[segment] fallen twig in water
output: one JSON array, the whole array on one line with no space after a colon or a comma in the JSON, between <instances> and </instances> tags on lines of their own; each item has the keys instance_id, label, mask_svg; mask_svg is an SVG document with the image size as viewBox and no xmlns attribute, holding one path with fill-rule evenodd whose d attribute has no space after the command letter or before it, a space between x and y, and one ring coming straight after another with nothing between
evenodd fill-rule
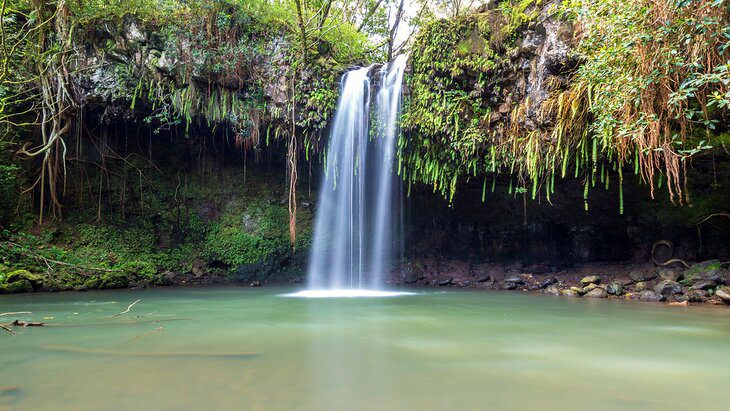
<instances>
[{"instance_id":1,"label":"fallen twig in water","mask_svg":"<svg viewBox=\"0 0 730 411\"><path fill-rule=\"evenodd\" d=\"M10 333L11 334L16 334L16 332L5 325L4 324L0 324L0 328L1 328L6 331Z\"/></svg>"},{"instance_id":2,"label":"fallen twig in water","mask_svg":"<svg viewBox=\"0 0 730 411\"><path fill-rule=\"evenodd\" d=\"M120 346L139 339L146 337L150 335L157 334L164 332L164 327L160 326L156 328L156 329L140 335L137 335L134 337L125 341L120 342L120 343L115 345L114 347L118 347Z\"/></svg>"},{"instance_id":3,"label":"fallen twig in water","mask_svg":"<svg viewBox=\"0 0 730 411\"><path fill-rule=\"evenodd\" d=\"M0 317L12 315L30 314L32 314L32 312L7 312L5 313L0 313Z\"/></svg>"},{"instance_id":4,"label":"fallen twig in water","mask_svg":"<svg viewBox=\"0 0 730 411\"><path fill-rule=\"evenodd\" d=\"M75 327L98 326L104 326L137 325L142 324L164 322L171 321L175 321L192 320L192 317L173 317L175 318L157 319L152 320L130 321L122 322L118 321L112 322L83 323L69 324L47 324L46 327Z\"/></svg>"},{"instance_id":5,"label":"fallen twig in water","mask_svg":"<svg viewBox=\"0 0 730 411\"><path fill-rule=\"evenodd\" d=\"M142 300L139 299L137 300L131 304L130 304L126 310L121 312L114 315L112 316L115 317L120 316L130 312L131 308L136 304Z\"/></svg>"},{"instance_id":6,"label":"fallen twig in water","mask_svg":"<svg viewBox=\"0 0 730 411\"><path fill-rule=\"evenodd\" d=\"M189 357L212 358L247 358L257 356L257 353L247 352L222 352L218 353L212 352L123 352L111 350L99 349L88 349L73 347L69 347L53 345L42 345L40 348L48 351L83 354L93 354L119 356L132 357Z\"/></svg>"}]
</instances>

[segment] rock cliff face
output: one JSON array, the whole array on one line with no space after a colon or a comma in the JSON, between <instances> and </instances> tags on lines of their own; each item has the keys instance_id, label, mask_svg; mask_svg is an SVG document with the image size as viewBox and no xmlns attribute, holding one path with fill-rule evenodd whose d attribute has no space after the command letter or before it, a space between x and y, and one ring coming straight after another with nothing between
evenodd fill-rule
<instances>
[{"instance_id":1,"label":"rock cliff face","mask_svg":"<svg viewBox=\"0 0 730 411\"><path fill-rule=\"evenodd\" d=\"M526 106L524 117L520 119L528 130L534 130L548 125L551 119L539 109L553 91L567 87L571 74L580 62L572 50L576 44L574 25L558 15L557 10L562 1L535 1L523 11L524 15L529 17L529 21L516 32L512 34L511 46L504 46L506 58L503 62L502 71L497 73L495 81L501 91L494 96L490 100L497 109L498 115L493 115L492 120L503 120L503 115L510 113L514 104ZM479 10L483 13L499 13L499 5L507 2L496 0Z\"/></svg>"},{"instance_id":2,"label":"rock cliff face","mask_svg":"<svg viewBox=\"0 0 730 411\"><path fill-rule=\"evenodd\" d=\"M119 24L109 23L97 26L78 39L77 49L84 52L77 54L75 82L78 100L86 109L100 113L99 122L105 124L149 115L151 93L149 84L165 84L181 90L196 86L207 91L218 88L234 93L242 100L254 100L262 95L268 111L283 111L287 105L286 54L289 44L281 33L274 33L263 41L262 48L245 57L247 68L238 67L244 62L238 62L235 67L213 67L216 63L198 43L185 37L191 33L169 33L170 28L140 21L127 14Z\"/></svg>"}]
</instances>

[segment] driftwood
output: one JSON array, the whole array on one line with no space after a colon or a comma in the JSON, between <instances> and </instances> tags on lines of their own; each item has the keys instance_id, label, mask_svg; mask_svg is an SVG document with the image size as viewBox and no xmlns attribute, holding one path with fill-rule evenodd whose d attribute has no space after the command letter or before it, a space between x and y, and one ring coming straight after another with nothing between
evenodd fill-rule
<instances>
[{"instance_id":1,"label":"driftwood","mask_svg":"<svg viewBox=\"0 0 730 411\"><path fill-rule=\"evenodd\" d=\"M9 325L18 325L14 323L18 322L18 320L17 320L10 324L0 324L0 328L12 334L16 334L15 331L10 328L9 329ZM30 312L7 312L5 313L0 313L0 317L14 315L20 315L33 314Z\"/></svg>"},{"instance_id":2,"label":"driftwood","mask_svg":"<svg viewBox=\"0 0 730 411\"><path fill-rule=\"evenodd\" d=\"M168 358L172 357L193 358L236 358L240 359L253 357L258 354L249 352L199 352L195 351L189 352L151 352L147 351L141 352L128 352L103 349L86 349L82 348L53 345L43 345L39 347L47 351L80 354L92 354L131 357L151 357Z\"/></svg>"},{"instance_id":3,"label":"driftwood","mask_svg":"<svg viewBox=\"0 0 730 411\"><path fill-rule=\"evenodd\" d=\"M29 327L34 326L32 327L40 326L44 326L46 325L42 322L33 322L17 320L14 320L11 324L11 325L16 326Z\"/></svg>"},{"instance_id":4,"label":"driftwood","mask_svg":"<svg viewBox=\"0 0 730 411\"><path fill-rule=\"evenodd\" d=\"M130 312L131 308L139 302L142 301L139 299L137 300L128 306L126 310L121 312L114 315L112 316L115 317L120 316L126 314Z\"/></svg>"}]
</instances>

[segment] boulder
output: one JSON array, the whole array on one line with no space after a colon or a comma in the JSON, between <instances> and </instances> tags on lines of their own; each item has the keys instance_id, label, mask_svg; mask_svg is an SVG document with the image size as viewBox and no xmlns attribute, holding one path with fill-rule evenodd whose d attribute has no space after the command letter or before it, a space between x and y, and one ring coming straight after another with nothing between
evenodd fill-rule
<instances>
[{"instance_id":1,"label":"boulder","mask_svg":"<svg viewBox=\"0 0 730 411\"><path fill-rule=\"evenodd\" d=\"M16 270L8 273L5 278L5 283L10 284L24 280L31 284L33 288L39 288L43 282L43 278L26 270Z\"/></svg>"},{"instance_id":2,"label":"boulder","mask_svg":"<svg viewBox=\"0 0 730 411\"><path fill-rule=\"evenodd\" d=\"M579 294L575 291L571 289L567 289L562 291L562 295L568 297L580 297L580 294Z\"/></svg>"},{"instance_id":3,"label":"boulder","mask_svg":"<svg viewBox=\"0 0 730 411\"><path fill-rule=\"evenodd\" d=\"M585 294L594 290L598 288L598 286L594 283L590 283L584 287L578 292L581 294Z\"/></svg>"},{"instance_id":4,"label":"boulder","mask_svg":"<svg viewBox=\"0 0 730 411\"><path fill-rule=\"evenodd\" d=\"M452 284L454 279L453 277L450 277L443 279L437 284L440 286L448 286Z\"/></svg>"},{"instance_id":5,"label":"boulder","mask_svg":"<svg viewBox=\"0 0 730 411\"><path fill-rule=\"evenodd\" d=\"M708 293L707 291L699 289L695 289L697 290L692 290L690 291L686 294L688 301L693 302L703 302L707 299Z\"/></svg>"},{"instance_id":6,"label":"boulder","mask_svg":"<svg viewBox=\"0 0 730 411\"><path fill-rule=\"evenodd\" d=\"M501 288L504 290L514 290L518 288L518 284L513 282L504 282Z\"/></svg>"},{"instance_id":7,"label":"boulder","mask_svg":"<svg viewBox=\"0 0 730 411\"><path fill-rule=\"evenodd\" d=\"M636 292L640 292L648 289L649 287L649 286L648 282L643 282L643 281L641 282L637 282L635 286L635 290Z\"/></svg>"},{"instance_id":8,"label":"boulder","mask_svg":"<svg viewBox=\"0 0 730 411\"><path fill-rule=\"evenodd\" d=\"M693 283L699 281L712 281L719 283L723 281L721 270L721 263L717 260L710 260L694 264L684 272L684 277Z\"/></svg>"},{"instance_id":9,"label":"boulder","mask_svg":"<svg viewBox=\"0 0 730 411\"><path fill-rule=\"evenodd\" d=\"M591 284L600 284L601 280L601 277L596 275L590 275L592 276L587 276L582 278L580 283L586 285Z\"/></svg>"},{"instance_id":10,"label":"boulder","mask_svg":"<svg viewBox=\"0 0 730 411\"><path fill-rule=\"evenodd\" d=\"M175 273L169 270L156 275L152 281L153 285L163 286L167 286L172 285L175 277Z\"/></svg>"},{"instance_id":11,"label":"boulder","mask_svg":"<svg viewBox=\"0 0 730 411\"><path fill-rule=\"evenodd\" d=\"M678 282L667 280L663 280L654 287L654 291L666 297L671 295L678 294L682 292L682 286Z\"/></svg>"},{"instance_id":12,"label":"boulder","mask_svg":"<svg viewBox=\"0 0 730 411\"><path fill-rule=\"evenodd\" d=\"M608 294L606 290L602 288L598 287L600 288L595 288L591 290L584 295L585 297L594 298L607 298Z\"/></svg>"},{"instance_id":13,"label":"boulder","mask_svg":"<svg viewBox=\"0 0 730 411\"><path fill-rule=\"evenodd\" d=\"M614 282L609 285L606 288L607 293L613 295L618 296L622 295L624 291L622 285L616 282Z\"/></svg>"},{"instance_id":14,"label":"boulder","mask_svg":"<svg viewBox=\"0 0 730 411\"><path fill-rule=\"evenodd\" d=\"M638 271L633 271L631 272L630 272L629 276L633 281L638 282L645 282L650 280L656 277L656 273L650 273Z\"/></svg>"},{"instance_id":15,"label":"boulder","mask_svg":"<svg viewBox=\"0 0 730 411\"><path fill-rule=\"evenodd\" d=\"M728 286L718 288L715 292L715 295L721 299L721 300L727 304L730 304L730 287Z\"/></svg>"},{"instance_id":16,"label":"boulder","mask_svg":"<svg viewBox=\"0 0 730 411\"><path fill-rule=\"evenodd\" d=\"M694 282L692 285L692 289L707 290L717 287L717 283L713 281L707 280L701 280L703 281Z\"/></svg>"},{"instance_id":17,"label":"boulder","mask_svg":"<svg viewBox=\"0 0 730 411\"><path fill-rule=\"evenodd\" d=\"M551 295L558 296L561 294L560 290L557 285L553 285L555 284L547 286L544 290L544 293Z\"/></svg>"},{"instance_id":18,"label":"boulder","mask_svg":"<svg viewBox=\"0 0 730 411\"><path fill-rule=\"evenodd\" d=\"M523 278L518 276L512 276L504 280L505 283L512 283L520 285L524 284L525 282Z\"/></svg>"},{"instance_id":19,"label":"boulder","mask_svg":"<svg viewBox=\"0 0 730 411\"><path fill-rule=\"evenodd\" d=\"M33 291L33 286L28 280L24 279L20 279L10 283L0 284L0 294L5 293L25 293Z\"/></svg>"},{"instance_id":20,"label":"boulder","mask_svg":"<svg viewBox=\"0 0 730 411\"><path fill-rule=\"evenodd\" d=\"M677 281L681 280L683 278L683 274L677 270L669 268L662 268L664 269L660 269L657 273L659 277L663 280L667 280L676 282Z\"/></svg>"},{"instance_id":21,"label":"boulder","mask_svg":"<svg viewBox=\"0 0 730 411\"><path fill-rule=\"evenodd\" d=\"M477 282L482 283L487 282L491 280L491 276L487 274L482 274L484 275L479 276L477 280Z\"/></svg>"},{"instance_id":22,"label":"boulder","mask_svg":"<svg viewBox=\"0 0 730 411\"><path fill-rule=\"evenodd\" d=\"M665 296L656 292L652 290L645 290L640 293L639 294L639 299L642 301L653 302L657 302L665 300Z\"/></svg>"},{"instance_id":23,"label":"boulder","mask_svg":"<svg viewBox=\"0 0 730 411\"><path fill-rule=\"evenodd\" d=\"M558 279L555 277L551 277L541 282L540 283L539 285L541 289L546 288L552 285L554 285L558 283Z\"/></svg>"}]
</instances>

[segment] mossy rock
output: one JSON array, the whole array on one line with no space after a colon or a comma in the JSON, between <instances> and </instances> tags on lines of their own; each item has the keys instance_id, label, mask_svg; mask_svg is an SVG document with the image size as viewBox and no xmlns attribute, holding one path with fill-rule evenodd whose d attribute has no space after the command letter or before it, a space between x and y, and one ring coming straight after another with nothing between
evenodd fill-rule
<instances>
[{"instance_id":1,"label":"mossy rock","mask_svg":"<svg viewBox=\"0 0 730 411\"><path fill-rule=\"evenodd\" d=\"M5 275L5 281L8 285L13 284L17 282L27 281L34 288L39 288L43 282L43 278L40 276L32 273L27 270L15 270Z\"/></svg>"},{"instance_id":2,"label":"mossy rock","mask_svg":"<svg viewBox=\"0 0 730 411\"><path fill-rule=\"evenodd\" d=\"M155 277L157 273L157 267L153 263L145 261L130 261L126 262L119 266L119 270L125 273L126 276L130 278L151 279Z\"/></svg>"},{"instance_id":3,"label":"mossy rock","mask_svg":"<svg viewBox=\"0 0 730 411\"><path fill-rule=\"evenodd\" d=\"M87 279L82 285L87 289L112 289L125 288L130 284L130 279L127 273L120 271L112 271L114 272L109 272Z\"/></svg>"},{"instance_id":4,"label":"mossy rock","mask_svg":"<svg viewBox=\"0 0 730 411\"><path fill-rule=\"evenodd\" d=\"M684 277L683 284L687 285L697 281L713 281L717 282L721 281L721 262L718 260L710 260L694 264L684 272Z\"/></svg>"},{"instance_id":5,"label":"mossy rock","mask_svg":"<svg viewBox=\"0 0 730 411\"><path fill-rule=\"evenodd\" d=\"M27 280L23 279L19 279L11 283L4 284L0 284L0 293L24 293L33 292L33 285Z\"/></svg>"}]
</instances>

